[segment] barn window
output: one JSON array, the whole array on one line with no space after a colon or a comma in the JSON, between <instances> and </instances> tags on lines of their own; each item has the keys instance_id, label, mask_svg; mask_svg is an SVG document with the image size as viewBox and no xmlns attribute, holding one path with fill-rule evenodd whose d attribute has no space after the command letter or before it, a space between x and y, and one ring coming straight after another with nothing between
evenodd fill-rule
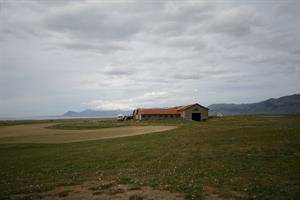
<instances>
[{"instance_id":1,"label":"barn window","mask_svg":"<svg viewBox=\"0 0 300 200\"><path fill-rule=\"evenodd\" d=\"M195 111L199 111L196 107L194 110Z\"/></svg>"}]
</instances>

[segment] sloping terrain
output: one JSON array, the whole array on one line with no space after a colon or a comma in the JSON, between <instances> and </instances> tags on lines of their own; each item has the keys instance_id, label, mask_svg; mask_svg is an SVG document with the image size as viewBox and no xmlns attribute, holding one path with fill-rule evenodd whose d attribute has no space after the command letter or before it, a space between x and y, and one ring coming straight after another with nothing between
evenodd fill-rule
<instances>
[{"instance_id":1,"label":"sloping terrain","mask_svg":"<svg viewBox=\"0 0 300 200\"><path fill-rule=\"evenodd\" d=\"M268 100L256 103L244 104L213 104L208 107L210 110L210 115L214 115L218 113L222 113L226 115L242 115L265 114L272 114L276 115L285 114L300 114L300 94L294 94L296 95L292 95L283 97L276 99L268 99Z\"/></svg>"}]
</instances>

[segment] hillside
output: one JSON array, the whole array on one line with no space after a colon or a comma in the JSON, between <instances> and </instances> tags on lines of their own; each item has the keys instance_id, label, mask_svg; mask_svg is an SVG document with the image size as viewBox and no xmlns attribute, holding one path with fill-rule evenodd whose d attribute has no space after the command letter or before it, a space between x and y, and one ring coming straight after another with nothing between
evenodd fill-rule
<instances>
[{"instance_id":1,"label":"hillside","mask_svg":"<svg viewBox=\"0 0 300 200\"><path fill-rule=\"evenodd\" d=\"M249 115L254 114L300 114L300 94L293 94L295 95L286 96L275 99L273 98L261 102L246 104L213 104L208 107L210 110L210 115L214 115L218 113L222 113L226 115L241 115L245 114Z\"/></svg>"}]
</instances>

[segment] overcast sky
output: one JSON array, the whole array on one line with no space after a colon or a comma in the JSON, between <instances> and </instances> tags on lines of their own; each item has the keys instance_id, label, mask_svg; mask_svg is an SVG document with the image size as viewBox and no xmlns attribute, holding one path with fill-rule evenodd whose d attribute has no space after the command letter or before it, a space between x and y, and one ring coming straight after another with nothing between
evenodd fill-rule
<instances>
[{"instance_id":1,"label":"overcast sky","mask_svg":"<svg viewBox=\"0 0 300 200\"><path fill-rule=\"evenodd\" d=\"M300 93L300 1L275 1L268 0L254 1L142 1L60 0L0 0L0 117L14 117L61 114L69 110L81 111L88 108L97 109L131 109L137 107L148 107L169 106L193 103L197 102L206 106L215 103L244 103L260 101L268 98Z\"/></svg>"}]
</instances>

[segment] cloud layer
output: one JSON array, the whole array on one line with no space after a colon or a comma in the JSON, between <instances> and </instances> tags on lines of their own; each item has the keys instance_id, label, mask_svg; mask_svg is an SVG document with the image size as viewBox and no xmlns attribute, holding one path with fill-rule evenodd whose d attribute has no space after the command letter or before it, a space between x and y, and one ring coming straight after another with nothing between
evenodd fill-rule
<instances>
[{"instance_id":1,"label":"cloud layer","mask_svg":"<svg viewBox=\"0 0 300 200\"><path fill-rule=\"evenodd\" d=\"M300 36L299 1L269 1L241 3L234 1L137 1L105 2L93 0L61 1L15 1L1 0L0 5L0 96L0 116L7 117L14 116L59 114L67 110L80 110L88 107L96 109L131 109L135 107L169 106L197 102L206 105L219 102L250 102L300 92Z\"/></svg>"}]
</instances>

